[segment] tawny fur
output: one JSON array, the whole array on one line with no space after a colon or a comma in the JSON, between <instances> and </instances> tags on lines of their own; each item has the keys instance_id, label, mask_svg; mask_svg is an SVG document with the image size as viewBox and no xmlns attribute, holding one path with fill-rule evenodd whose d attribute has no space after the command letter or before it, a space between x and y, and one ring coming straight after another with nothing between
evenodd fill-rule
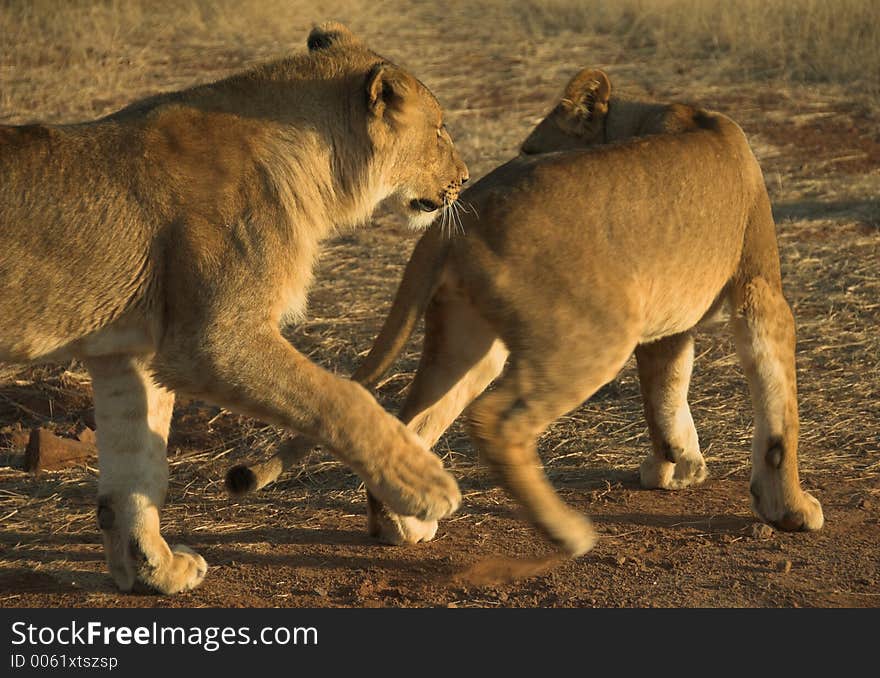
<instances>
[{"instance_id":1,"label":"tawny fur","mask_svg":"<svg viewBox=\"0 0 880 678\"><path fill-rule=\"evenodd\" d=\"M279 325L302 314L320 242L337 231L363 223L381 200L388 200L418 228L429 224L436 209L454 202L468 173L443 125L441 109L431 93L413 76L366 48L342 25L328 23L311 32L308 51L199 88L151 97L95 122L72 125L0 127L0 223L4 237L0 263L0 360L19 362L82 358L94 379L100 457L99 516L110 570L119 586L127 590L137 582L166 594L195 587L205 576L206 562L183 546L170 549L160 535L158 514L168 485L165 449L174 391L182 391L319 439L360 475L372 492L399 512L433 520L454 510L460 501L457 486L420 439L382 409L362 387L319 369L281 337Z\"/></svg>"},{"instance_id":2,"label":"tawny fur","mask_svg":"<svg viewBox=\"0 0 880 678\"><path fill-rule=\"evenodd\" d=\"M493 171L464 194L480 216L464 219L465 235L447 239L435 232L426 233L416 248L380 336L354 377L369 385L392 363L415 324L414 316L426 312L425 352L400 417L430 445L508 366L495 390L480 397L471 409L472 431L480 450L538 527L569 554L581 554L593 544L593 531L585 518L561 504L540 469L534 439L556 418L575 407L613 377L635 349L653 449L640 468L643 486L676 489L701 482L707 474L686 398L694 352L691 331L729 305L741 361L751 389L755 413L752 490L753 508L759 517L785 529L819 529L824 522L820 503L800 489L797 468L798 423L794 366L794 321L782 293L774 222L760 169L739 126L723 115L679 104L666 105L613 98L606 74L586 68L569 83L559 103L522 144L525 155ZM373 498L369 503L371 532L393 543L419 540L435 533L435 523L397 517ZM256 467L260 485L297 458L308 442L291 441L266 468Z\"/></svg>"}]
</instances>

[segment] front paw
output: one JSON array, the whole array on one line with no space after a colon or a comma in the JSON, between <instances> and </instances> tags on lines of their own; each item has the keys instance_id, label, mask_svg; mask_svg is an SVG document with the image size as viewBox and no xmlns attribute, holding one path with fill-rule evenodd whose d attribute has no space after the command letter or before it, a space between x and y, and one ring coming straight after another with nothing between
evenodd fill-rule
<instances>
[{"instance_id":1,"label":"front paw","mask_svg":"<svg viewBox=\"0 0 880 678\"><path fill-rule=\"evenodd\" d=\"M164 595L169 595L191 590L200 585L206 576L208 567L204 558L182 543L169 547L160 537L149 546L149 554L141 547L139 541L132 539L130 549L136 575L136 586Z\"/></svg>"},{"instance_id":2,"label":"front paw","mask_svg":"<svg viewBox=\"0 0 880 678\"><path fill-rule=\"evenodd\" d=\"M439 458L419 445L411 445L407 451L395 457L395 463L392 467L384 469L373 482L367 482L367 486L377 499L388 506L391 511L404 516L413 516L421 521L435 521L451 514L460 506L461 496L457 483L451 475L445 471Z\"/></svg>"}]
</instances>

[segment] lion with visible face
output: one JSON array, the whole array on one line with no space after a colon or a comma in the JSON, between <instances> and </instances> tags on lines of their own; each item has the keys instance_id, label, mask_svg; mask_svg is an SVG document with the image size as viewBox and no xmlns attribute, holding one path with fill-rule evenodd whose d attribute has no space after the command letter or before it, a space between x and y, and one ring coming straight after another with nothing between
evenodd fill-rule
<instances>
[{"instance_id":1,"label":"lion with visible face","mask_svg":"<svg viewBox=\"0 0 880 678\"><path fill-rule=\"evenodd\" d=\"M461 499L455 482L417 436L379 406L362 386L336 377L310 362L282 337L278 325L301 315L321 240L339 229L364 223L380 201L387 200L420 229L456 200L468 173L443 125L442 111L433 95L414 76L371 51L340 24L326 24L311 32L308 51L208 85L149 98L94 122L76 125L0 127L0 222L4 236L0 267L0 361L21 363L82 358L93 380L99 453L98 522L103 534L108 565L117 584L126 591L137 582L165 594L195 588L205 576L206 562L185 546L169 547L159 532L159 513L167 488L166 443L175 391L181 391L320 440L360 475L371 492L399 512L433 521L455 509Z\"/></svg>"},{"instance_id":2,"label":"lion with visible face","mask_svg":"<svg viewBox=\"0 0 880 678\"><path fill-rule=\"evenodd\" d=\"M761 519L787 530L820 529L825 518L818 500L800 489L797 464L798 418L795 375L795 322L782 294L775 228L761 171L739 126L723 115L696 108L614 99L605 73L585 69L570 82L558 104L522 144L523 155L491 172L464 194L477 211L464 219L464 234L447 239L435 229L426 233L415 249L383 331L354 377L362 383L374 384L398 354L422 313L427 330L420 366L399 416L431 446L465 408L469 408L472 435L482 454L537 527L569 555L582 554L592 546L595 536L588 520L562 503L542 472L534 442L547 425L581 403L615 375L635 351L653 450L640 467L644 487L678 489L704 481L707 472L686 398L693 360L693 330L728 306L739 357L749 383L755 414L751 492L753 509ZM395 513L374 496L368 496L370 532L393 544L431 539L437 523ZM228 478L246 490L264 485L300 456L309 441L293 440L267 463L233 470ZM497 378L495 390L482 393Z\"/></svg>"}]
</instances>

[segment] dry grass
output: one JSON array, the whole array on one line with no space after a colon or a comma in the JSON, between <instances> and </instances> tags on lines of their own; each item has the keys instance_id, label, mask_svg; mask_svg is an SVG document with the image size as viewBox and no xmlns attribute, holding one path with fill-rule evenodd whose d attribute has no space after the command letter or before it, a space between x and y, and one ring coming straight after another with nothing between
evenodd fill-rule
<instances>
[{"instance_id":1,"label":"dry grass","mask_svg":"<svg viewBox=\"0 0 880 678\"><path fill-rule=\"evenodd\" d=\"M616 87L665 99L697 101L731 114L744 126L762 163L776 209L786 289L798 319L803 469L862 478L880 477L880 285L876 263L880 260L880 122L869 88L878 82L878 5L870 0L767 2L625 0L615 3L553 1L410 3L350 1L328 2L51 2L0 3L0 122L73 121L106 113L141 96L217 78L259 60L301 48L311 23L329 18L343 19L384 53L413 69L438 95L472 174L477 177L512 155L534 121L544 113L569 76L584 65L608 68ZM181 402L177 407L170 446L172 485L163 521L170 532L216 531L278 520L285 502L327 497L362 513L357 480L324 454L314 454L301 472L241 504L225 498L221 486L223 471L233 462L270 453L279 434L245 418L199 403ZM381 214L371 227L327 245L312 298L310 318L289 335L296 345L322 365L347 374L375 336L413 242L397 220ZM632 470L649 447L634 370L630 364L615 382L548 431L541 446L552 479L561 485L579 478L586 466ZM700 335L691 402L712 474L724 475L747 467L751 417L746 388L727 335ZM12 467L0 469L0 530L14 542L42 541L47 533L80 535L97 543L93 514L95 469L73 469L35 479ZM68 434L91 421L88 381L78 364L57 367L0 369L0 427L43 425ZM437 447L468 492L484 492L490 482L458 426ZM417 362L417 343L413 343L379 394L390 409L399 403ZM18 458L7 439L0 438L0 450L14 466ZM815 88L814 79L831 78L836 84Z\"/></svg>"},{"instance_id":2,"label":"dry grass","mask_svg":"<svg viewBox=\"0 0 880 678\"><path fill-rule=\"evenodd\" d=\"M351 23L368 38L406 35L408 44L394 46L401 56L419 54L407 47L436 39L442 48L459 39L458 48L488 46L486 57L498 53L493 44L523 47L522 56L529 56L529 48L546 43L576 43L588 36L605 36L617 46L616 61L622 52L641 61L664 59L682 63L700 61L703 69L742 81L758 78L842 84L863 95L880 95L880 4L871 0L604 0L491 0L481 3L453 0L442 4L374 2L365 13L360 2L190 0L186 2L129 0L55 2L51 0L8 0L0 5L0 33L8 38L0 57L0 112L27 106L54 122L56 101L63 99L74 118L88 118L111 110L117 105L112 93L127 92L136 98L156 90L157 72L174 60L174 75L161 84L172 88L211 78L215 73L275 55L299 45L303 34L316 19L334 17ZM53 94L33 89L33 82L55 82L63 86Z\"/></svg>"},{"instance_id":3,"label":"dry grass","mask_svg":"<svg viewBox=\"0 0 880 678\"><path fill-rule=\"evenodd\" d=\"M510 16L517 17L525 29L539 36L578 33L605 33L619 38L628 50L641 50L642 54L706 60L719 63L728 73L737 71L742 79L782 75L797 80L858 82L880 93L880 5L872 0L620 0L613 2L599 0L527 0L516 4ZM509 3L502 3L502 9L509 7Z\"/></svg>"}]
</instances>

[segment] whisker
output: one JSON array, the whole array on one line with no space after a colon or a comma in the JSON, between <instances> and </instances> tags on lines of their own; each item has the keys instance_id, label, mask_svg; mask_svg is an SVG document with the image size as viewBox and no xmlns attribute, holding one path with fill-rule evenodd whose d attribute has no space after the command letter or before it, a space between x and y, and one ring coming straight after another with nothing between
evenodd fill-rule
<instances>
[{"instance_id":1,"label":"whisker","mask_svg":"<svg viewBox=\"0 0 880 678\"><path fill-rule=\"evenodd\" d=\"M462 217L462 207L457 201L454 205L454 209L453 213L457 223L457 229L456 229L459 234L464 235L465 231L463 224Z\"/></svg>"}]
</instances>

